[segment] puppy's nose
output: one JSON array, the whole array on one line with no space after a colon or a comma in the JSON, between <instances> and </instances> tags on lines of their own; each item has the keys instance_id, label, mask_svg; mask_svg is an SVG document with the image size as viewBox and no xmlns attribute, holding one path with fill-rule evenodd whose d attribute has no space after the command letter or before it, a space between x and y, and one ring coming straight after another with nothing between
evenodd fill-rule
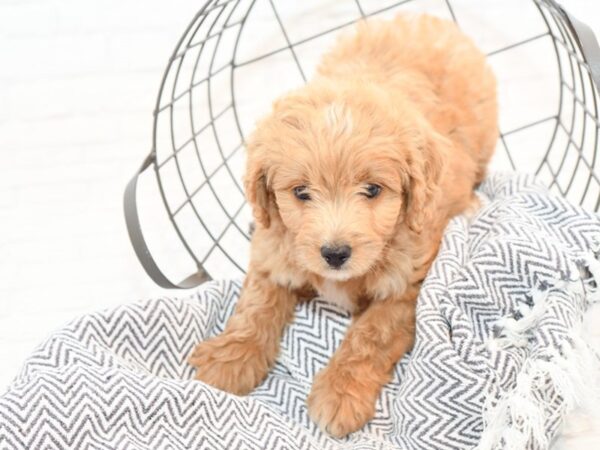
<instances>
[{"instance_id":1,"label":"puppy's nose","mask_svg":"<svg viewBox=\"0 0 600 450\"><path fill-rule=\"evenodd\" d=\"M338 268L342 266L346 260L348 260L351 254L351 247L347 245L341 246L331 246L333 247L325 246L321 246L321 255L331 268Z\"/></svg>"}]
</instances>

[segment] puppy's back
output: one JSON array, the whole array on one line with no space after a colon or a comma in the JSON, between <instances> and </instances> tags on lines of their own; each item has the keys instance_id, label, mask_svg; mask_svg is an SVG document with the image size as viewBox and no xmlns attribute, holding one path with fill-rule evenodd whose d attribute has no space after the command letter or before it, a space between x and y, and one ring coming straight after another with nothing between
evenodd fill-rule
<instances>
[{"instance_id":1,"label":"puppy's back","mask_svg":"<svg viewBox=\"0 0 600 450\"><path fill-rule=\"evenodd\" d=\"M476 46L453 22L427 15L413 15L401 14L391 21L373 20L359 23L354 34L342 36L332 50L324 56L318 70L318 75L328 78L357 79L378 84L392 95L408 97L434 126L438 131L459 143L478 163L482 169L479 178L483 177L485 167L494 149L497 138L497 119L496 80L485 60L485 56Z\"/></svg>"}]
</instances>

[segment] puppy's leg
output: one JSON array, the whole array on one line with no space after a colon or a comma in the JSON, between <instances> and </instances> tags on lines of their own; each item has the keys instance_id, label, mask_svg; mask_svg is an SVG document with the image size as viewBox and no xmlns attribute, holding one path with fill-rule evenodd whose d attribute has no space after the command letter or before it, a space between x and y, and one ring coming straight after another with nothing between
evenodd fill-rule
<instances>
[{"instance_id":1,"label":"puppy's leg","mask_svg":"<svg viewBox=\"0 0 600 450\"><path fill-rule=\"evenodd\" d=\"M481 202L479 198L474 192L471 193L471 198L468 205L463 212L469 221L470 223L474 217L481 208Z\"/></svg>"},{"instance_id":2,"label":"puppy's leg","mask_svg":"<svg viewBox=\"0 0 600 450\"><path fill-rule=\"evenodd\" d=\"M220 389L239 395L247 394L263 380L277 357L281 335L284 327L292 318L297 296L292 291L274 284L263 275L250 271L247 277L235 312L229 320L223 333L216 337L198 344L188 362L197 368L196 378Z\"/></svg>"},{"instance_id":3,"label":"puppy's leg","mask_svg":"<svg viewBox=\"0 0 600 450\"><path fill-rule=\"evenodd\" d=\"M362 427L374 414L376 401L382 388L390 379L394 365L413 346L415 327L415 305L418 289L410 288L410 292L399 298L392 298L382 301L373 301L366 310L354 319L342 343L326 368L316 375L308 401L309 415L322 429L335 436L341 437Z\"/></svg>"}]
</instances>

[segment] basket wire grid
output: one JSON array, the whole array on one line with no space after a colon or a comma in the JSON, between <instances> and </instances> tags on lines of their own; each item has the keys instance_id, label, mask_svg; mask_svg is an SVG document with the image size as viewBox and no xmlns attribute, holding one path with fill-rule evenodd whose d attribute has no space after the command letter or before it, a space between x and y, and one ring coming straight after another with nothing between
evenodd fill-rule
<instances>
[{"instance_id":1,"label":"basket wire grid","mask_svg":"<svg viewBox=\"0 0 600 450\"><path fill-rule=\"evenodd\" d=\"M209 274L230 277L242 275L247 264L250 233L251 211L245 200L241 180L244 168L244 141L257 119L268 110L273 99L282 93L307 81L321 54L331 43L338 31L352 26L357 20L373 17L389 17L420 3L416 10L449 17L463 27L479 22L470 17L464 0L405 0L401 1L349 0L332 3L331 14L321 10L323 2L302 2L304 10L291 17L276 0L210 0L198 12L179 41L170 59L161 84L154 114L153 143L151 152L125 191L125 215L132 244L145 270L156 283L166 288L191 288L211 278ZM592 30L571 16L555 0L533 0L528 4L537 20L525 19L524 34L515 37L513 33L499 45L492 39L475 40L486 52L494 69L493 61L520 48L532 49L522 57L524 66L542 53L537 46L545 46L546 58L541 63L554 80L555 92L525 98L506 97L513 108L506 121L500 120L501 132L493 166L534 173L554 191L576 203L597 211L600 206L600 182L597 165L600 124L598 112L598 91L600 87L600 51ZM173 283L156 264L142 233L136 202L137 177L151 166L154 170L164 207L181 243L194 264L193 274L179 283ZM546 104L549 110L534 117L520 117L519 101ZM310 19L308 12L321 15L319 20ZM523 13L525 3L519 1L518 12ZM507 70L510 76L520 66ZM532 88L526 82L524 95ZM549 66L547 55L555 57ZM246 70L261 64L262 68ZM500 98L501 115L504 101Z\"/></svg>"}]
</instances>

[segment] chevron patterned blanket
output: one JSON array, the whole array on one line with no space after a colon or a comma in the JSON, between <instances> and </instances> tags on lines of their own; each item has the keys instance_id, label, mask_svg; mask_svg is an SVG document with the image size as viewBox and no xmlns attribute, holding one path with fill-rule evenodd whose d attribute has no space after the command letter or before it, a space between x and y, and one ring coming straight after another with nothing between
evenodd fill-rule
<instances>
[{"instance_id":1,"label":"chevron patterned blanket","mask_svg":"<svg viewBox=\"0 0 600 450\"><path fill-rule=\"evenodd\" d=\"M498 174L489 177L480 189L483 207L473 218L457 217L448 226L440 252L424 284L418 303L416 347L399 364L378 402L376 417L362 430L340 441L321 433L308 418L305 403L315 373L323 368L343 337L351 317L320 299L298 306L294 322L283 335L280 357L267 379L248 397L236 397L193 380L193 370L185 361L195 343L221 332L235 305L241 287L238 281L210 282L186 297L155 299L85 316L57 331L30 356L17 378L0 398L0 448L215 449L367 449L546 448L566 413L585 397L598 361L582 340L578 329L588 305L599 298L600 274L599 252L600 218L548 193L530 177Z\"/></svg>"}]
</instances>

